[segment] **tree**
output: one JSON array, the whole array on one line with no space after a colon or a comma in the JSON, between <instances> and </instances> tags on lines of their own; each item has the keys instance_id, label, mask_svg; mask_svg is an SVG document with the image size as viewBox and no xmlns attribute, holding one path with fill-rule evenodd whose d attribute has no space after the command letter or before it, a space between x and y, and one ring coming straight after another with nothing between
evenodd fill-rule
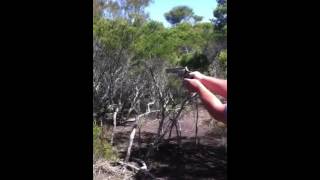
<instances>
[{"instance_id":1,"label":"tree","mask_svg":"<svg viewBox=\"0 0 320 180\"><path fill-rule=\"evenodd\" d=\"M203 20L203 17L202 16L194 15L193 18L195 24Z\"/></svg>"},{"instance_id":2,"label":"tree","mask_svg":"<svg viewBox=\"0 0 320 180\"><path fill-rule=\"evenodd\" d=\"M105 16L110 19L115 19L120 18L125 19L132 24L134 24L138 26L145 22L148 17L148 15L144 10L149 4L153 2L152 0L103 0L108 2L105 3Z\"/></svg>"},{"instance_id":3,"label":"tree","mask_svg":"<svg viewBox=\"0 0 320 180\"><path fill-rule=\"evenodd\" d=\"M187 6L176 6L178 7L174 7L173 9L166 13L164 15L166 19L170 24L175 25L183 21L187 21L191 19L189 18L192 18L194 14L193 10Z\"/></svg>"},{"instance_id":4,"label":"tree","mask_svg":"<svg viewBox=\"0 0 320 180\"><path fill-rule=\"evenodd\" d=\"M103 14L104 5L105 5L103 0L93 0L93 16L94 18L101 17Z\"/></svg>"},{"instance_id":5,"label":"tree","mask_svg":"<svg viewBox=\"0 0 320 180\"><path fill-rule=\"evenodd\" d=\"M227 30L227 0L217 0L218 5L217 6L215 10L213 12L213 16L216 18L213 21L215 25L217 30L223 31L226 32Z\"/></svg>"},{"instance_id":6,"label":"tree","mask_svg":"<svg viewBox=\"0 0 320 180\"><path fill-rule=\"evenodd\" d=\"M184 6L180 6L172 9L167 15L167 20L175 26L171 28L165 28L162 23L152 21L147 18L144 9L151 0L94 0L94 12L101 17L94 19L93 28L93 106L94 117L98 122L103 120L113 126L112 132L115 132L117 125L125 120L132 120L135 116L137 121L150 112L157 112L160 118L156 142L162 141L166 134L171 134L172 129L176 129L178 136L180 127L178 119L182 110L184 105L188 102L186 98L185 89L181 88L182 82L167 75L163 69L180 65L187 65L193 68L209 67L207 63L212 63L213 59L218 64L213 67L224 70L220 66L226 69L226 51L219 53L221 49L225 49L225 44L217 43L215 27L210 23L199 23L203 18L194 14L191 8Z\"/></svg>"},{"instance_id":7,"label":"tree","mask_svg":"<svg viewBox=\"0 0 320 180\"><path fill-rule=\"evenodd\" d=\"M186 22L194 24L196 24L201 21L202 21L203 17L201 16L195 15L192 9L186 6L176 6L178 7L174 7L173 9L166 13L164 15L166 19L170 24L175 25L180 24L178 23Z\"/></svg>"}]
</instances>

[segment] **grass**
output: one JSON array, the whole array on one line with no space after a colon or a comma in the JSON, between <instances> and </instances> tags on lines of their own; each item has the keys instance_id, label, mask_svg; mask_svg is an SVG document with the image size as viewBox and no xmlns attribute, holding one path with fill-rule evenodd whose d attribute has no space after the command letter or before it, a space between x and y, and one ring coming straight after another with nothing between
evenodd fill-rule
<instances>
[{"instance_id":1,"label":"grass","mask_svg":"<svg viewBox=\"0 0 320 180\"><path fill-rule=\"evenodd\" d=\"M94 122L93 127L93 153L94 161L95 161L102 158L106 160L114 160L118 159L118 155L119 156L116 150L105 140L104 140L101 138L102 128L97 125Z\"/></svg>"}]
</instances>

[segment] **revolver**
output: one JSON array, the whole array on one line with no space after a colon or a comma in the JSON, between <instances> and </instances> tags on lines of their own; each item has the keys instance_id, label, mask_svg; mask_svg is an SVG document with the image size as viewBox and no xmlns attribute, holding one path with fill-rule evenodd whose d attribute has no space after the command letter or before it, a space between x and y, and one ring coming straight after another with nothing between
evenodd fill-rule
<instances>
[{"instance_id":1,"label":"revolver","mask_svg":"<svg viewBox=\"0 0 320 180\"><path fill-rule=\"evenodd\" d=\"M170 73L175 74L182 78L192 78L190 75L191 71L186 67L179 67L177 68L172 68L166 69L166 73Z\"/></svg>"}]
</instances>

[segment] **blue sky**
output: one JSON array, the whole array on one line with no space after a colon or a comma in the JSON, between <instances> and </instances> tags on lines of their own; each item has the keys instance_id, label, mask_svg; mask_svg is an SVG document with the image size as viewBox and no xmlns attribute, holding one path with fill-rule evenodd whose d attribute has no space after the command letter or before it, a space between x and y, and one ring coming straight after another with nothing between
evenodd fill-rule
<instances>
[{"instance_id":1,"label":"blue sky","mask_svg":"<svg viewBox=\"0 0 320 180\"><path fill-rule=\"evenodd\" d=\"M151 19L154 20L162 22L167 28L171 25L165 20L164 15L164 13L170 11L173 7L181 5L185 5L188 6L193 9L193 10L196 15L203 16L203 21L201 22L209 22L209 19L213 18L213 11L217 5L216 0L154 0L154 2L149 5L144 11L148 12Z\"/></svg>"}]
</instances>

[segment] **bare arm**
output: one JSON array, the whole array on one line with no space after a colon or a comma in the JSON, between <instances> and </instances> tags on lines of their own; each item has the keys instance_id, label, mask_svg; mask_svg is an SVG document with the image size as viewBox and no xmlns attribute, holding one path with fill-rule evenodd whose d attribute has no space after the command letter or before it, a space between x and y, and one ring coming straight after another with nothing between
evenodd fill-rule
<instances>
[{"instance_id":1,"label":"bare arm","mask_svg":"<svg viewBox=\"0 0 320 180\"><path fill-rule=\"evenodd\" d=\"M226 123L227 120L226 119L224 111L225 111L226 105L221 103L221 101L204 86L199 80L195 79L185 79L185 81L184 81L187 87L190 91L194 91L198 93L204 105L212 117L213 117L217 120Z\"/></svg>"},{"instance_id":2,"label":"bare arm","mask_svg":"<svg viewBox=\"0 0 320 180\"><path fill-rule=\"evenodd\" d=\"M207 76L202 74L199 72L193 72L189 74L195 79L198 79L205 87L211 91L211 92L216 93L226 98L227 98L227 80L220 79L212 77Z\"/></svg>"}]
</instances>

